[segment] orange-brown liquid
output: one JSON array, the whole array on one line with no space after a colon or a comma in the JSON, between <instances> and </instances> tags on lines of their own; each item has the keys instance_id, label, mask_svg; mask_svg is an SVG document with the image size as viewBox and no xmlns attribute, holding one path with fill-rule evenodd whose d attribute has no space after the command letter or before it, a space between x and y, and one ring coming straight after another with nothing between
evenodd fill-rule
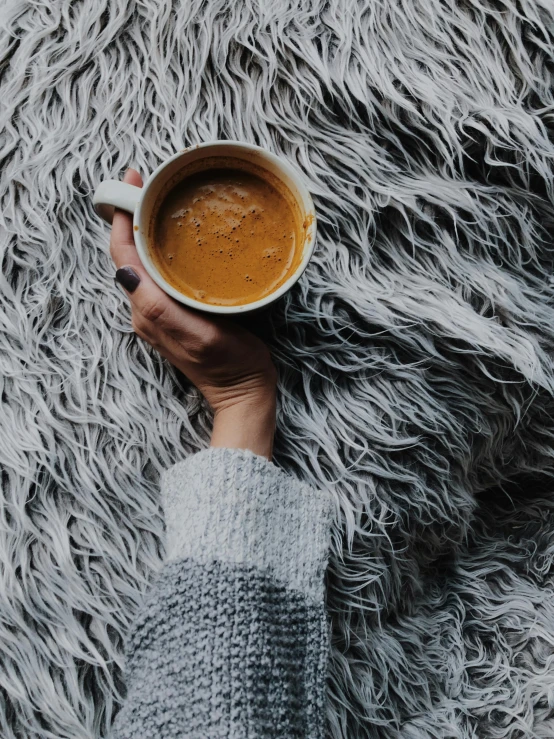
<instances>
[{"instance_id":1,"label":"orange-brown liquid","mask_svg":"<svg viewBox=\"0 0 554 739\"><path fill-rule=\"evenodd\" d=\"M302 256L304 231L290 193L286 193L275 181L247 170L247 168L215 167L189 174L168 191L155 211L152 233L153 259L164 278L180 292L197 300L216 305L238 305L252 302L271 294L294 272Z\"/></svg>"}]
</instances>

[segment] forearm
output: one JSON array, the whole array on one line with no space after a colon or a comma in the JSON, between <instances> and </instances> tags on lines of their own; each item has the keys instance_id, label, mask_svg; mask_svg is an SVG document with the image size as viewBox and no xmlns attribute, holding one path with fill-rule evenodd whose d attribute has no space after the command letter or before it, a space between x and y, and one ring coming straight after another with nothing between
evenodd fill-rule
<instances>
[{"instance_id":1,"label":"forearm","mask_svg":"<svg viewBox=\"0 0 554 739\"><path fill-rule=\"evenodd\" d=\"M190 739L301 737L305 739L323 739L325 733L326 687L329 632L324 593L324 574L327 563L332 505L329 494L317 491L279 470L272 463L248 450L211 447L166 470L162 479L162 498L167 526L167 560L131 630L127 650L128 699L116 722L116 739L186 737Z\"/></svg>"}]
</instances>

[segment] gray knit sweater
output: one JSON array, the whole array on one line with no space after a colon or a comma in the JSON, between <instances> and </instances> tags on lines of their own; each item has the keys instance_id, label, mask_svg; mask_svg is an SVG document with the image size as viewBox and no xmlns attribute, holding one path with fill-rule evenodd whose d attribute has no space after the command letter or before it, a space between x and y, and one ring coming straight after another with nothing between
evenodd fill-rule
<instances>
[{"instance_id":1,"label":"gray knit sweater","mask_svg":"<svg viewBox=\"0 0 554 739\"><path fill-rule=\"evenodd\" d=\"M174 465L162 474L161 493L166 523L166 559L145 597L143 607L132 623L126 646L127 698L114 723L114 739L174 738L201 739L241 739L279 737L324 738L325 732L326 677L330 628L325 608L324 577L328 559L332 513L332 497L292 478L263 457L246 450L208 448Z\"/></svg>"}]
</instances>

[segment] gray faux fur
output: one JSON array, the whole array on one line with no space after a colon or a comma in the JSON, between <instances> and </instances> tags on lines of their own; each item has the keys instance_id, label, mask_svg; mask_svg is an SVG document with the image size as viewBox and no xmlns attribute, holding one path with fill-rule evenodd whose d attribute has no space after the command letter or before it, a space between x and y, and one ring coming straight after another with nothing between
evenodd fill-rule
<instances>
[{"instance_id":1,"label":"gray faux fur","mask_svg":"<svg viewBox=\"0 0 554 739\"><path fill-rule=\"evenodd\" d=\"M131 330L127 298L114 286L108 227L94 215L91 195L102 178L119 178L131 164L145 176L165 158L184 146L216 138L243 139L290 158L308 177L319 214L318 251L300 283L257 327L271 345L280 373L280 408L275 462L304 480L332 490L342 521L334 532L327 601L334 623L329 694L332 737L507 739L554 736L554 369L554 176L554 6L551 0L230 0L2 0L0 41L1 273L0 353L2 394L0 457L3 493L0 511L0 735L5 739L76 739L106 736L122 698L122 637L161 559L160 475L169 465L208 444L211 420L197 392Z\"/></svg>"}]
</instances>

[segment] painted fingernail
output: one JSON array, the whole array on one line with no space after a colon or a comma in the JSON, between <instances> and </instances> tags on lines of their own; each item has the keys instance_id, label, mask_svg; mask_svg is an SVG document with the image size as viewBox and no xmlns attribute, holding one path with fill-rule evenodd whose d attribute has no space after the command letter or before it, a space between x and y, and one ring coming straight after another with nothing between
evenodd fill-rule
<instances>
[{"instance_id":1,"label":"painted fingernail","mask_svg":"<svg viewBox=\"0 0 554 739\"><path fill-rule=\"evenodd\" d=\"M123 267L116 270L115 278L128 292L133 293L139 284L140 282L140 276L130 267Z\"/></svg>"}]
</instances>

